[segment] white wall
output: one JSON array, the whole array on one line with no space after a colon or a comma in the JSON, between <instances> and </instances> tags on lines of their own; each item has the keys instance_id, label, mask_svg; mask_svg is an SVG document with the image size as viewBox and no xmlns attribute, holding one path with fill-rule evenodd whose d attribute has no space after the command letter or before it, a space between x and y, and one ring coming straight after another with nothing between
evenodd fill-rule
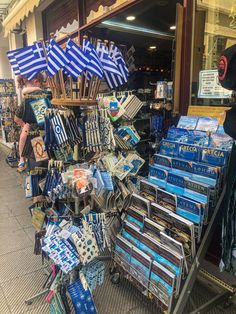
<instances>
[{"instance_id":1,"label":"white wall","mask_svg":"<svg viewBox=\"0 0 236 314\"><path fill-rule=\"evenodd\" d=\"M36 11L36 12L30 14L26 20L25 21L26 26L27 36L28 45L30 45L42 38L43 38L43 33L42 16L41 12Z\"/></svg>"}]
</instances>

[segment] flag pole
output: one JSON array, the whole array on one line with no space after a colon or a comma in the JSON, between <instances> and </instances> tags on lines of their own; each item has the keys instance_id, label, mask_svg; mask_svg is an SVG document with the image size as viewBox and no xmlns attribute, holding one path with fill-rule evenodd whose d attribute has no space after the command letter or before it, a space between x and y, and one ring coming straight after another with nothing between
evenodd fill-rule
<instances>
[{"instance_id":1,"label":"flag pole","mask_svg":"<svg viewBox=\"0 0 236 314\"><path fill-rule=\"evenodd\" d=\"M86 94L87 84L87 75L85 75L84 78L83 95L83 96L81 97L86 98ZM83 36L83 41L86 39L88 39L88 36L86 35Z\"/></svg>"},{"instance_id":2,"label":"flag pole","mask_svg":"<svg viewBox=\"0 0 236 314\"><path fill-rule=\"evenodd\" d=\"M71 74L69 77L70 94L70 97L72 101L73 99L73 80ZM71 39L70 38L69 34L67 37L67 40Z\"/></svg>"},{"instance_id":3,"label":"flag pole","mask_svg":"<svg viewBox=\"0 0 236 314\"><path fill-rule=\"evenodd\" d=\"M93 94L93 98L91 99L95 100L97 96L97 94L99 90L101 82L101 80L97 77L95 82ZM97 41L97 46L100 42L101 44L101 40L99 38ZM109 40L105 40L104 43L104 45L107 45L108 41Z\"/></svg>"},{"instance_id":4,"label":"flag pole","mask_svg":"<svg viewBox=\"0 0 236 314\"><path fill-rule=\"evenodd\" d=\"M57 80L55 76L54 75L51 79L55 90L55 98L60 98L59 88L58 87ZM47 43L49 43L50 44L48 40Z\"/></svg>"},{"instance_id":5,"label":"flag pole","mask_svg":"<svg viewBox=\"0 0 236 314\"><path fill-rule=\"evenodd\" d=\"M62 69L59 69L58 73L59 79L60 91L61 89L62 94L64 99L66 99L66 92L64 80L63 76ZM50 33L50 35L51 39L55 39L55 35L54 33Z\"/></svg>"},{"instance_id":6,"label":"flag pole","mask_svg":"<svg viewBox=\"0 0 236 314\"><path fill-rule=\"evenodd\" d=\"M53 84L51 77L49 77L48 73L47 75L47 79L49 83L49 85L53 95L53 97L55 96L55 92ZM43 39L39 39L39 42L41 42L44 54L46 61L47 65L48 63L48 59L45 46L45 43Z\"/></svg>"},{"instance_id":7,"label":"flag pole","mask_svg":"<svg viewBox=\"0 0 236 314\"><path fill-rule=\"evenodd\" d=\"M82 94L83 82L83 73L80 73L82 74L78 77L77 81L79 90L79 100L83 99L82 98ZM83 45L82 48L83 50Z\"/></svg>"}]
</instances>

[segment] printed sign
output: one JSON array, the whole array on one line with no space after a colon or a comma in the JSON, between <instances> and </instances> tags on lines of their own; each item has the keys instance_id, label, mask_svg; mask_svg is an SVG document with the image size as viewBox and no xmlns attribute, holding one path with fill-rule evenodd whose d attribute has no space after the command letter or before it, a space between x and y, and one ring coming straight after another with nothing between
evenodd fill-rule
<instances>
[{"instance_id":1,"label":"printed sign","mask_svg":"<svg viewBox=\"0 0 236 314\"><path fill-rule=\"evenodd\" d=\"M218 77L218 71L216 70L204 70L199 72L199 85L198 98L226 98L230 98L232 92L226 89L225 89L220 85Z\"/></svg>"}]
</instances>

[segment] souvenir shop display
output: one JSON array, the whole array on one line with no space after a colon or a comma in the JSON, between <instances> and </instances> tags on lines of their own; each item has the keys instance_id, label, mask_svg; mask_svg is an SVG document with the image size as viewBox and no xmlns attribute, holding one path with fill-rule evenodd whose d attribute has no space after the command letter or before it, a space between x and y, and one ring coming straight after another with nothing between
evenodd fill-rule
<instances>
[{"instance_id":1,"label":"souvenir shop display","mask_svg":"<svg viewBox=\"0 0 236 314\"><path fill-rule=\"evenodd\" d=\"M33 78L36 71L46 71L53 96L51 103L44 99L38 99L30 103L38 126L28 134L23 153L28 160L34 160L25 178L25 198L32 198L34 204L29 209L32 216L32 224L35 228L35 254L42 254L43 258L51 261L51 272L46 284L46 298L51 313L70 313L72 305L75 313L97 313L96 305L93 300L93 293L98 286L102 286L107 266L102 257L112 260L111 281L117 283L122 275L161 309L170 313L188 274L200 243L220 195L226 173L232 142L220 129L216 120L208 118L181 117L178 126L167 129L166 120L173 121L153 105L156 114L151 117L148 103L140 99L138 91L119 91L125 88L129 73L120 49L112 42L98 40L93 44L84 36L82 47L69 38L63 50L52 37L48 45L41 41L25 49L27 58L40 62L40 66L30 68L18 67L19 72ZM150 156L139 153L139 145L152 139L155 151L146 174L142 171ZM14 71L17 62L21 65L25 57L18 50L7 53ZM144 121L148 116L150 133L147 138L138 126L137 120ZM112 91L106 94L98 93L103 77ZM162 110L171 111L166 105ZM160 141L165 132L166 138Z\"/></svg>"},{"instance_id":2,"label":"souvenir shop display","mask_svg":"<svg viewBox=\"0 0 236 314\"><path fill-rule=\"evenodd\" d=\"M233 140L224 133L217 133L218 123L215 118L199 117L181 117L177 126L169 129L167 135L167 139L161 140L159 153L154 154L148 177L140 181L140 196L133 194L129 205L123 216L123 225L117 238L114 253L115 273L114 282L121 273L129 280L133 281L140 291L154 300L162 309L170 313L173 306L173 301L179 294L181 286L185 280L195 256L205 230L214 212L214 208L221 194Z\"/></svg>"}]
</instances>

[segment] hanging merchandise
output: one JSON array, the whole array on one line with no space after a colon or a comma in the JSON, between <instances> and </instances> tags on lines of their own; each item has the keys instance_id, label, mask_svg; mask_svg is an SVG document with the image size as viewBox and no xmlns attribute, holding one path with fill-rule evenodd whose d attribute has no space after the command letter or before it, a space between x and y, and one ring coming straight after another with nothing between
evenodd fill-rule
<instances>
[{"instance_id":1,"label":"hanging merchandise","mask_svg":"<svg viewBox=\"0 0 236 314\"><path fill-rule=\"evenodd\" d=\"M91 293L86 281L82 273L80 273L80 279L73 283L68 286L68 291L70 295L75 311L76 314L85 313L97 313L94 303L92 299Z\"/></svg>"},{"instance_id":2,"label":"hanging merchandise","mask_svg":"<svg viewBox=\"0 0 236 314\"><path fill-rule=\"evenodd\" d=\"M44 125L45 119L45 115L46 109L48 109L50 105L48 100L47 98L43 98L41 99L40 99L30 102L30 104L32 108L38 125L40 126Z\"/></svg>"},{"instance_id":3,"label":"hanging merchandise","mask_svg":"<svg viewBox=\"0 0 236 314\"><path fill-rule=\"evenodd\" d=\"M48 160L48 155L46 150L45 149L44 142L42 136L38 136L40 137L35 137L32 139L31 140L31 144L33 149L34 155L36 162Z\"/></svg>"}]
</instances>

